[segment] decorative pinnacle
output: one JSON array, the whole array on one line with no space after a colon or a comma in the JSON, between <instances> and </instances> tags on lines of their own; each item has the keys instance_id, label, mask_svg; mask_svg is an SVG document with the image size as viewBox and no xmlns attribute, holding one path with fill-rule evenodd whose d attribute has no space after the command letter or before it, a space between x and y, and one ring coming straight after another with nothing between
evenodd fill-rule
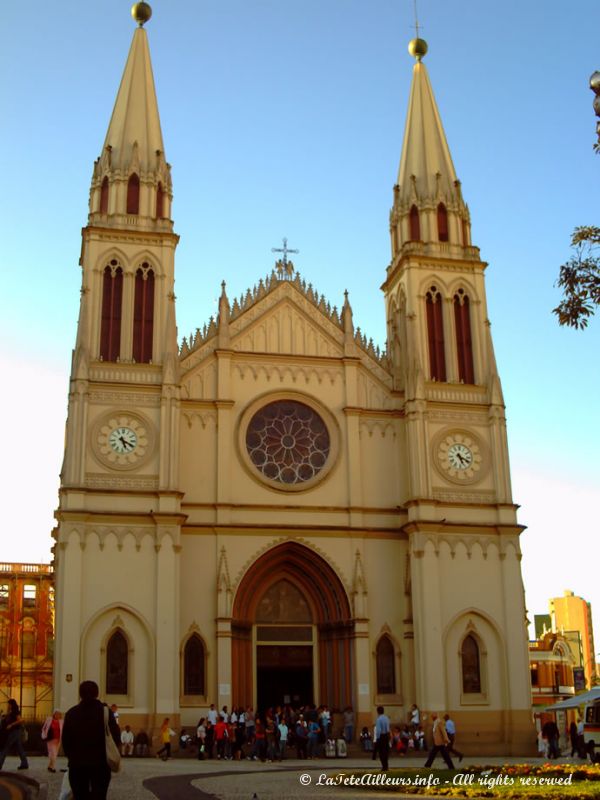
<instances>
[{"instance_id":1,"label":"decorative pinnacle","mask_svg":"<svg viewBox=\"0 0 600 800\"><path fill-rule=\"evenodd\" d=\"M425 56L428 50L428 46L425 40L420 38L415 38L410 41L408 47L408 51L415 59L418 63Z\"/></svg>"},{"instance_id":2,"label":"decorative pinnacle","mask_svg":"<svg viewBox=\"0 0 600 800\"><path fill-rule=\"evenodd\" d=\"M151 7L148 3L141 1L134 4L131 9L131 14L133 18L141 28L152 16L152 11Z\"/></svg>"}]
</instances>

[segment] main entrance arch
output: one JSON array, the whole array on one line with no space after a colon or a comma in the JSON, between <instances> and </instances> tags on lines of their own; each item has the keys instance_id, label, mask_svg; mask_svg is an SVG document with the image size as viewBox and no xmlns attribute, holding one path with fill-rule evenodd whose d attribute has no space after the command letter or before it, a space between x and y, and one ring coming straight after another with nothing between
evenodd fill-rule
<instances>
[{"instance_id":1,"label":"main entrance arch","mask_svg":"<svg viewBox=\"0 0 600 800\"><path fill-rule=\"evenodd\" d=\"M309 548L296 542L287 542L274 547L258 558L245 574L235 595L232 617L232 700L234 705L262 707L286 702L299 703L313 702L340 709L353 703L354 672L353 651L354 626L347 594L338 576L324 559Z\"/></svg>"}]
</instances>

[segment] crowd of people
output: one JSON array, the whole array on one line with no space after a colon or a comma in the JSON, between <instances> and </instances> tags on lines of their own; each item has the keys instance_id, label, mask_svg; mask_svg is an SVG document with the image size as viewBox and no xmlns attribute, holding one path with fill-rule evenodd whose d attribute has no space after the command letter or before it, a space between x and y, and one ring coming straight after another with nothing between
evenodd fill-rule
<instances>
[{"instance_id":1,"label":"crowd of people","mask_svg":"<svg viewBox=\"0 0 600 800\"><path fill-rule=\"evenodd\" d=\"M199 759L281 761L287 757L307 759L347 755L346 746L355 741L355 716L352 706L345 707L335 729L332 714L328 706L310 704L295 708L290 705L272 707L257 713L252 707L217 710L212 703L206 715L201 717L194 731L182 729L179 735L179 750ZM45 720L40 735L47 747L49 772L57 772L57 757L61 744L68 761L68 780L75 800L91 797L105 798L110 779L106 740L111 738L123 757L151 755L152 739L144 730L134 734L129 724L120 729L118 707L113 704L110 709L98 699L98 685L91 681L84 681L80 686L80 702L64 715L57 709ZM462 761L464 755L455 748L456 726L449 714L432 713L427 726L427 740L419 708L413 705L404 724L392 724L383 707L378 705L374 728L363 727L358 738L363 750L381 761L382 770L387 771L390 752L403 756L429 750L424 767L430 767L440 754L449 769L454 769L452 754ZM0 771L9 751L15 750L20 759L19 770L29 769L24 746L26 730L17 701L11 699L0 721ZM555 722L546 721L540 731L540 753L551 759L560 757L559 730ZM159 729L156 757L168 760L171 756L171 741L177 735L165 717ZM595 752L587 753L583 740L583 722L570 725L571 756L594 759Z\"/></svg>"},{"instance_id":2,"label":"crowd of people","mask_svg":"<svg viewBox=\"0 0 600 800\"><path fill-rule=\"evenodd\" d=\"M282 761L286 756L288 749L292 749L298 759L310 759L324 756L328 747L334 746L336 754L342 755L346 741L352 741L354 734L354 712L350 706L344 710L344 736L336 741L333 737L331 710L325 705L317 707L313 704L294 708L288 705L269 708L263 713L256 713L253 707L233 708L230 713L226 705L219 712L212 703L206 717L200 718L196 730L196 741L199 759L208 758L239 760L244 758L265 762ZM186 734L186 744L191 738Z\"/></svg>"}]
</instances>

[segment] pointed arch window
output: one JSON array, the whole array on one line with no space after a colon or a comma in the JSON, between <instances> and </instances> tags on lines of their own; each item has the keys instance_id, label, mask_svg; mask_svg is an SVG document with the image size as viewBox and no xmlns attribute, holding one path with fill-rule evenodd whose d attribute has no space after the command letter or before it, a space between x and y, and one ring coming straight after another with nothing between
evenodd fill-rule
<instances>
[{"instance_id":1,"label":"pointed arch window","mask_svg":"<svg viewBox=\"0 0 600 800\"><path fill-rule=\"evenodd\" d=\"M472 384L475 382L474 375L473 354L470 319L470 307L469 298L465 293L463 289L459 289L454 298L454 307L457 348L459 379L465 383Z\"/></svg>"},{"instance_id":2,"label":"pointed arch window","mask_svg":"<svg viewBox=\"0 0 600 800\"><path fill-rule=\"evenodd\" d=\"M165 197L162 185L159 181L156 194L156 218L160 219L164 218L164 213Z\"/></svg>"},{"instance_id":3,"label":"pointed arch window","mask_svg":"<svg viewBox=\"0 0 600 800\"><path fill-rule=\"evenodd\" d=\"M446 374L444 340L443 322L442 299L440 294L436 287L432 286L426 295L426 306L428 341L429 350L430 376L432 380L442 381L446 381Z\"/></svg>"},{"instance_id":4,"label":"pointed arch window","mask_svg":"<svg viewBox=\"0 0 600 800\"><path fill-rule=\"evenodd\" d=\"M409 214L409 219L410 241L419 241L421 240L419 211L416 205L412 205Z\"/></svg>"},{"instance_id":5,"label":"pointed arch window","mask_svg":"<svg viewBox=\"0 0 600 800\"><path fill-rule=\"evenodd\" d=\"M108 214L109 188L109 183L108 178L109 177L105 176L102 181L100 195L100 213L104 214Z\"/></svg>"},{"instance_id":6,"label":"pointed arch window","mask_svg":"<svg viewBox=\"0 0 600 800\"><path fill-rule=\"evenodd\" d=\"M114 259L105 268L103 278L102 310L100 344L100 356L103 361L117 361L120 355L121 320L123 284L123 270Z\"/></svg>"},{"instance_id":7,"label":"pointed arch window","mask_svg":"<svg viewBox=\"0 0 600 800\"><path fill-rule=\"evenodd\" d=\"M129 214L139 214L140 184L139 176L134 172L129 178L127 190L127 197L126 212Z\"/></svg>"},{"instance_id":8,"label":"pointed arch window","mask_svg":"<svg viewBox=\"0 0 600 800\"><path fill-rule=\"evenodd\" d=\"M183 657L183 673L184 695L205 695L205 649L203 643L198 635L194 634L187 641L185 645Z\"/></svg>"},{"instance_id":9,"label":"pointed arch window","mask_svg":"<svg viewBox=\"0 0 600 800\"><path fill-rule=\"evenodd\" d=\"M474 636L470 634L464 638L461 648L462 681L464 694L477 694L481 693L481 666L480 651L478 643Z\"/></svg>"},{"instance_id":10,"label":"pointed arch window","mask_svg":"<svg viewBox=\"0 0 600 800\"><path fill-rule=\"evenodd\" d=\"M437 209L438 238L440 242L448 242L449 240L448 215L446 207L443 203L440 202Z\"/></svg>"},{"instance_id":11,"label":"pointed arch window","mask_svg":"<svg viewBox=\"0 0 600 800\"><path fill-rule=\"evenodd\" d=\"M154 318L154 272L146 261L137 269L135 280L133 338L133 359L139 363L149 363L152 359L153 324Z\"/></svg>"},{"instance_id":12,"label":"pointed arch window","mask_svg":"<svg viewBox=\"0 0 600 800\"><path fill-rule=\"evenodd\" d=\"M126 695L128 692L128 681L129 653L128 642L123 632L117 629L111 636L108 642L106 652L106 694L113 695Z\"/></svg>"},{"instance_id":13,"label":"pointed arch window","mask_svg":"<svg viewBox=\"0 0 600 800\"><path fill-rule=\"evenodd\" d=\"M396 694L395 656L394 645L388 635L384 635L377 644L376 653L377 692L377 694Z\"/></svg>"}]
</instances>

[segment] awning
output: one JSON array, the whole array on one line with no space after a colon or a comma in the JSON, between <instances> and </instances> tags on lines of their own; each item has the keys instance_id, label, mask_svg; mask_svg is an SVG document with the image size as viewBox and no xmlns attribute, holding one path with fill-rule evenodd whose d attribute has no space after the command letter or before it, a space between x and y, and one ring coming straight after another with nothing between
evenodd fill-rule
<instances>
[{"instance_id":1,"label":"awning","mask_svg":"<svg viewBox=\"0 0 600 800\"><path fill-rule=\"evenodd\" d=\"M596 700L600 700L600 686L593 688L590 690L559 702L553 705L545 707L544 711L557 711L575 708L583 704Z\"/></svg>"}]
</instances>

